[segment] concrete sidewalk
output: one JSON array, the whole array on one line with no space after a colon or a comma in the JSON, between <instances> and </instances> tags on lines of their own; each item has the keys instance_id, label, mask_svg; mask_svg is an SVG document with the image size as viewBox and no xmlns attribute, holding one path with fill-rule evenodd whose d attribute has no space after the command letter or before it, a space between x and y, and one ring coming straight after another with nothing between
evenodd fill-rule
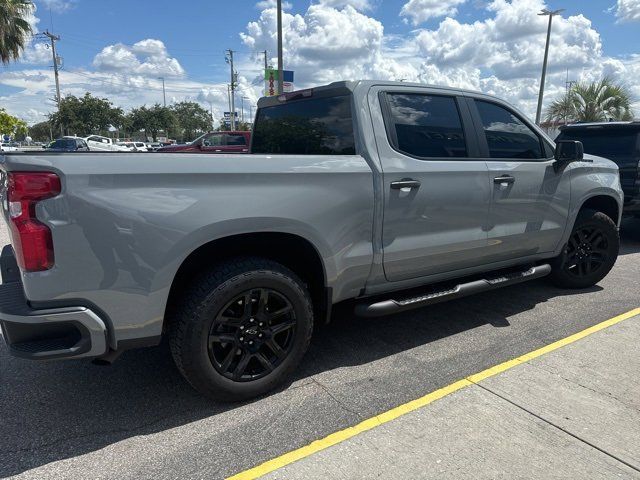
<instances>
[{"instance_id":1,"label":"concrete sidewalk","mask_svg":"<svg viewBox=\"0 0 640 480\"><path fill-rule=\"evenodd\" d=\"M640 316L636 316L566 346L457 391L424 407L276 470L264 477L272 479L383 479L462 478L586 478L591 479L640 478Z\"/></svg>"}]
</instances>

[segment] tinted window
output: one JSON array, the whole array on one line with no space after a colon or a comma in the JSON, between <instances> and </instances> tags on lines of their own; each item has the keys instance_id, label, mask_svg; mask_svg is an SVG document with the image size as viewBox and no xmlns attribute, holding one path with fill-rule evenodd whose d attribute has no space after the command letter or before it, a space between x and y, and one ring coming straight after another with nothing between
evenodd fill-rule
<instances>
[{"instance_id":1,"label":"tinted window","mask_svg":"<svg viewBox=\"0 0 640 480\"><path fill-rule=\"evenodd\" d=\"M246 141L244 136L242 135L227 135L227 145L232 146L244 146L246 145Z\"/></svg>"},{"instance_id":2,"label":"tinted window","mask_svg":"<svg viewBox=\"0 0 640 480\"><path fill-rule=\"evenodd\" d=\"M57 139L51 144L50 148L75 148L75 143L73 139Z\"/></svg>"},{"instance_id":3,"label":"tinted window","mask_svg":"<svg viewBox=\"0 0 640 480\"><path fill-rule=\"evenodd\" d=\"M604 157L615 156L633 156L637 147L637 142L638 132L608 129L589 129L581 130L567 129L558 136L558 140L577 140L583 143L585 153L591 154Z\"/></svg>"},{"instance_id":4,"label":"tinted window","mask_svg":"<svg viewBox=\"0 0 640 480\"><path fill-rule=\"evenodd\" d=\"M509 110L492 103L475 100L476 105L480 114L491 158L510 158L533 159L545 158L542 151L540 138L534 132Z\"/></svg>"},{"instance_id":5,"label":"tinted window","mask_svg":"<svg viewBox=\"0 0 640 480\"><path fill-rule=\"evenodd\" d=\"M332 97L292 101L275 106L262 108L258 111L253 138L252 153L341 155L355 155L355 148L350 95Z\"/></svg>"},{"instance_id":6,"label":"tinted window","mask_svg":"<svg viewBox=\"0 0 640 480\"><path fill-rule=\"evenodd\" d=\"M426 95L422 94L387 94L392 126L391 141L395 148L409 155L419 157L467 157L467 151L462 124L455 99L451 97Z\"/></svg>"}]
</instances>

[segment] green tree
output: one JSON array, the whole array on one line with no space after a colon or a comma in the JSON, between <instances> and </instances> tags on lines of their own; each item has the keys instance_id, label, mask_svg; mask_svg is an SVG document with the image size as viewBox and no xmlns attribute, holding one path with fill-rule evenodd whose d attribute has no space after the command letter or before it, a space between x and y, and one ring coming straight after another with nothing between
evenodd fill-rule
<instances>
[{"instance_id":1,"label":"green tree","mask_svg":"<svg viewBox=\"0 0 640 480\"><path fill-rule=\"evenodd\" d=\"M57 129L61 124L66 134L85 135L107 130L109 126L117 122L123 114L122 108L114 107L110 100L94 97L88 92L82 97L77 97L70 95L61 100L59 111L50 115L50 121Z\"/></svg>"},{"instance_id":2,"label":"green tree","mask_svg":"<svg viewBox=\"0 0 640 480\"><path fill-rule=\"evenodd\" d=\"M131 123L133 130L137 131L144 130L147 135L151 134L153 141L157 140L158 133L161 131L167 131L175 126L176 122L176 118L174 112L169 108L157 104L149 108L144 106L134 109L130 112Z\"/></svg>"},{"instance_id":3,"label":"green tree","mask_svg":"<svg viewBox=\"0 0 640 480\"><path fill-rule=\"evenodd\" d=\"M0 135L7 135L12 136L25 134L27 131L27 124L22 120L7 113L4 109L0 108Z\"/></svg>"},{"instance_id":4,"label":"green tree","mask_svg":"<svg viewBox=\"0 0 640 480\"><path fill-rule=\"evenodd\" d=\"M561 98L553 102L546 111L546 121L555 123L584 121L582 122L618 120L633 120L633 113L631 107L632 97L629 91L625 86L614 83L610 78L606 77L599 81L590 83L579 83L573 86L569 92Z\"/></svg>"},{"instance_id":5,"label":"green tree","mask_svg":"<svg viewBox=\"0 0 640 480\"><path fill-rule=\"evenodd\" d=\"M175 115L177 139L182 142L186 141L190 141L194 139L202 133L213 129L212 119L208 111L201 107L198 103L185 101L177 103L171 106L170 109Z\"/></svg>"},{"instance_id":6,"label":"green tree","mask_svg":"<svg viewBox=\"0 0 640 480\"><path fill-rule=\"evenodd\" d=\"M0 63L5 64L17 60L22 52L32 32L31 26L26 19L29 14L33 11L34 7L31 0L0 0Z\"/></svg>"},{"instance_id":7,"label":"green tree","mask_svg":"<svg viewBox=\"0 0 640 480\"><path fill-rule=\"evenodd\" d=\"M45 121L34 124L29 128L29 136L34 140L32 141L45 142L51 140L51 136L53 128L49 121Z\"/></svg>"}]
</instances>

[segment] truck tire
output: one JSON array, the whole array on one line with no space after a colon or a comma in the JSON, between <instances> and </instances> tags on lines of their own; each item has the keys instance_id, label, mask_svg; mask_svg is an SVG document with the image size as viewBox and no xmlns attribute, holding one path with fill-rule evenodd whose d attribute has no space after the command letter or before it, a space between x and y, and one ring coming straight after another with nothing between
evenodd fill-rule
<instances>
[{"instance_id":1,"label":"truck tire","mask_svg":"<svg viewBox=\"0 0 640 480\"><path fill-rule=\"evenodd\" d=\"M304 284L294 273L279 263L258 257L242 257L223 262L197 278L182 298L169 323L169 342L173 358L180 372L194 388L210 398L225 401L240 401L261 395L276 388L289 379L308 349L313 329L313 310L309 293Z\"/></svg>"},{"instance_id":2,"label":"truck tire","mask_svg":"<svg viewBox=\"0 0 640 480\"><path fill-rule=\"evenodd\" d=\"M573 228L570 238L561 255L552 261L552 272L550 276L551 281L558 287L574 289L587 288L596 284L606 276L615 264L618 255L620 242L618 230L613 220L604 213L592 210L584 210L579 213Z\"/></svg>"}]
</instances>

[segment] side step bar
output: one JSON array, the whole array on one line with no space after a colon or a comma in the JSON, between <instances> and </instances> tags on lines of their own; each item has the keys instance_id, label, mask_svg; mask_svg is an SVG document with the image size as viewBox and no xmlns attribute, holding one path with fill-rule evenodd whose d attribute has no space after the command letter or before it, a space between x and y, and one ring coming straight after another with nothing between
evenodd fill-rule
<instances>
[{"instance_id":1,"label":"side step bar","mask_svg":"<svg viewBox=\"0 0 640 480\"><path fill-rule=\"evenodd\" d=\"M535 266L525 271L506 274L461 284L449 289L401 300L385 300L370 304L360 304L355 307L355 315L366 317L375 317L388 315L425 306L460 298L482 292L516 284L546 276L551 272L551 267L548 263L543 265Z\"/></svg>"}]
</instances>

